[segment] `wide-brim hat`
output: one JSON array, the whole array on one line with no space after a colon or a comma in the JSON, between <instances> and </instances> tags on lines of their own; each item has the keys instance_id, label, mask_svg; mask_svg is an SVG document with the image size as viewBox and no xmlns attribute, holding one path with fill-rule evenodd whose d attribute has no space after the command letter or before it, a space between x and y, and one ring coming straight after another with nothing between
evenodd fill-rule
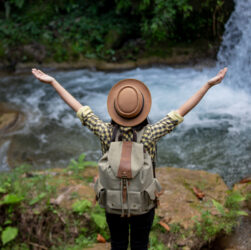
<instances>
[{"instance_id":1,"label":"wide-brim hat","mask_svg":"<svg viewBox=\"0 0 251 250\"><path fill-rule=\"evenodd\" d=\"M113 121L120 125L125 126L129 126L129 127L138 125L146 119L150 111L151 107L151 94L147 86L142 82L138 80L134 79L125 79L116 83L111 89L108 96L107 101L107 106L108 112Z\"/></svg>"}]
</instances>

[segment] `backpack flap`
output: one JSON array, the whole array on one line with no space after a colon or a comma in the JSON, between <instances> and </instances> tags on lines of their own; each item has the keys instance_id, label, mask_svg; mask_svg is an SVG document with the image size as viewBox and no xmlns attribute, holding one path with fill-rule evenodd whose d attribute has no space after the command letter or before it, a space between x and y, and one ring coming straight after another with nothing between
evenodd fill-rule
<instances>
[{"instance_id":1,"label":"backpack flap","mask_svg":"<svg viewBox=\"0 0 251 250\"><path fill-rule=\"evenodd\" d=\"M114 173L114 175L120 178L126 178L130 179L135 177L143 166L144 162L144 157L143 144L138 143L134 142L124 141L116 141L111 143L109 150L108 157L108 161ZM132 151L134 152L132 155Z\"/></svg>"}]
</instances>

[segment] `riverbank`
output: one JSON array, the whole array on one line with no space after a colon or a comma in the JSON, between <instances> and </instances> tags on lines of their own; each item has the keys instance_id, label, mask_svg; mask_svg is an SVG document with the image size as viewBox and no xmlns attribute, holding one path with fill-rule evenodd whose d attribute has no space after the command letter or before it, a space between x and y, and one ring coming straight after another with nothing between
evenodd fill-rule
<instances>
[{"instance_id":1,"label":"riverbank","mask_svg":"<svg viewBox=\"0 0 251 250\"><path fill-rule=\"evenodd\" d=\"M2 75L23 74L30 73L31 68L35 67L38 68L51 71L60 70L65 70L82 69L86 68L101 71L119 71L128 70L136 68L146 68L148 67L165 65L175 67L196 67L200 69L204 67L213 67L216 61L216 57L220 42L214 43L214 44L202 39L195 42L186 44L182 43L173 45L162 43L147 49L130 59L126 56L122 57L118 60L113 61L111 60L104 60L97 58L89 58L81 56L78 59L60 62L57 62L49 59L45 59L40 61L35 60L28 62L16 61L15 65L9 65L5 63L0 63L0 74ZM33 51L34 55L41 53L38 46Z\"/></svg>"},{"instance_id":2,"label":"riverbank","mask_svg":"<svg viewBox=\"0 0 251 250\"><path fill-rule=\"evenodd\" d=\"M71 164L66 169L51 169L43 171L31 171L27 165L17 168L11 173L1 174L0 183L0 201L1 249L13 249L13 247L39 247L43 249L66 249L81 249L89 247L93 249L100 249L99 245L109 241L109 235L104 215L104 211L94 204L93 178L97 173L97 167L87 167L88 163L79 159L79 161ZM250 214L250 181L239 185L238 189L229 190L219 175L201 171L172 168L157 168L157 176L165 192L160 197L160 206L156 211L156 215L150 238L150 249L200 249L217 237L231 233L239 223L238 216ZM105 244L102 249L109 244Z\"/></svg>"}]
</instances>

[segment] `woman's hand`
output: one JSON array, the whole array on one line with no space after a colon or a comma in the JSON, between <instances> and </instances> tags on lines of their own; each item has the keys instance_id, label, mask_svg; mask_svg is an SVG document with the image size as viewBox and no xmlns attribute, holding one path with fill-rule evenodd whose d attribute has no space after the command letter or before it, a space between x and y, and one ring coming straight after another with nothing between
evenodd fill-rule
<instances>
[{"instance_id":1,"label":"woman's hand","mask_svg":"<svg viewBox=\"0 0 251 250\"><path fill-rule=\"evenodd\" d=\"M32 71L33 75L39 80L42 82L49 84L55 89L60 96L73 110L77 112L82 106L70 93L66 90L52 77L46 74L40 70L33 68Z\"/></svg>"},{"instance_id":2,"label":"woman's hand","mask_svg":"<svg viewBox=\"0 0 251 250\"><path fill-rule=\"evenodd\" d=\"M191 97L176 111L182 116L184 116L197 105L209 89L213 86L220 83L223 79L227 71L227 67L223 68L225 69L220 70L216 76L212 78L203 86Z\"/></svg>"},{"instance_id":3,"label":"woman's hand","mask_svg":"<svg viewBox=\"0 0 251 250\"><path fill-rule=\"evenodd\" d=\"M54 81L56 80L52 77L46 74L40 70L33 68L32 71L33 75L39 80L42 82L49 84L53 84L51 83Z\"/></svg>"},{"instance_id":4,"label":"woman's hand","mask_svg":"<svg viewBox=\"0 0 251 250\"><path fill-rule=\"evenodd\" d=\"M223 68L225 69L220 70L216 76L210 79L207 83L210 87L220 83L223 79L224 78L227 71L227 67Z\"/></svg>"}]
</instances>

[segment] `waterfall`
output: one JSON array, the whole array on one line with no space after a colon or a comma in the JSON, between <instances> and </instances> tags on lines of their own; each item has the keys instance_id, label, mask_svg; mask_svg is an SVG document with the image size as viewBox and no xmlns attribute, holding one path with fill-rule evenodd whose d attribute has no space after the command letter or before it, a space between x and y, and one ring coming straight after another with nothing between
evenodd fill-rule
<instances>
[{"instance_id":1,"label":"waterfall","mask_svg":"<svg viewBox=\"0 0 251 250\"><path fill-rule=\"evenodd\" d=\"M220 48L217 56L218 62L218 66L228 66L229 70L227 75L231 83L231 87L237 87L249 92L251 91L251 66L250 68L251 62L251 0L235 0L235 9L229 19L225 26L225 32L223 37L223 41Z\"/></svg>"}]
</instances>

